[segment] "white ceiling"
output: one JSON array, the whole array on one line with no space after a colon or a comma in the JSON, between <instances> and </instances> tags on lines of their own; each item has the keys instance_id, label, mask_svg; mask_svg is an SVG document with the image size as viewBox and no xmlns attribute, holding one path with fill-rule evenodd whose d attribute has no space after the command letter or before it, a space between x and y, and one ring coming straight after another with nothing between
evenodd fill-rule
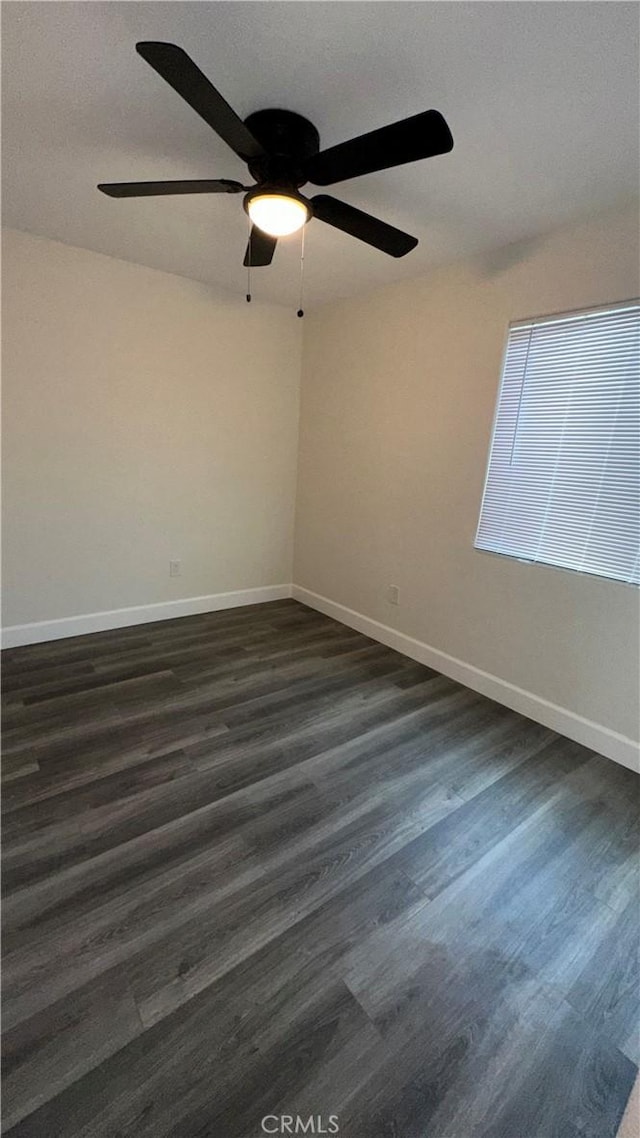
<instances>
[{"instance_id":1,"label":"white ceiling","mask_svg":"<svg viewBox=\"0 0 640 1138\"><path fill-rule=\"evenodd\" d=\"M434 106L446 116L456 143L451 154L343 183L328 191L420 237L418 249L397 261L317 221L306 228L306 305L363 292L389 281L421 275L432 265L530 239L576 215L592 213L636 193L638 181L638 10L635 3L561 2L254 2L18 2L3 4L3 204L4 224L244 293L247 273L241 266L248 224L238 195L112 200L95 191L97 181L219 177L247 180L245 166L134 50L137 39L168 40L183 46L242 117L261 107L281 106L298 111L316 123L324 147ZM272 267L254 270L254 296L298 306L299 236L280 242Z\"/></svg>"}]
</instances>

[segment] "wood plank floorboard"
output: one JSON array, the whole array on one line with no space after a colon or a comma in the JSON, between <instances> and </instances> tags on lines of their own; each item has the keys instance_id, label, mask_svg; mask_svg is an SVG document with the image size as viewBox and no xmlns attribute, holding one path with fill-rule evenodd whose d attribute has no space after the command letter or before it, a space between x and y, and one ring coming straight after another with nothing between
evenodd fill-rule
<instances>
[{"instance_id":1,"label":"wood plank floorboard","mask_svg":"<svg viewBox=\"0 0 640 1138\"><path fill-rule=\"evenodd\" d=\"M637 775L294 601L281 601L7 650L3 655L3 1134L26 1138L262 1138L264 1116L337 1117L343 1138L614 1138L638 1070L640 998L637 958L639 889Z\"/></svg>"}]
</instances>

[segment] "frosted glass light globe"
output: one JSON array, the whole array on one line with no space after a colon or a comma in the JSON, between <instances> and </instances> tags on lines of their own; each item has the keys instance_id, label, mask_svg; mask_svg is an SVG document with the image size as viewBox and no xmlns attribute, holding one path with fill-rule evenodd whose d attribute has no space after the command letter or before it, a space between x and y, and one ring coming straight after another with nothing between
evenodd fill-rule
<instances>
[{"instance_id":1,"label":"frosted glass light globe","mask_svg":"<svg viewBox=\"0 0 640 1138\"><path fill-rule=\"evenodd\" d=\"M308 218L308 211L304 203L296 199L283 195L265 193L253 197L248 204L248 212L252 223L269 235L276 237L286 236L302 228Z\"/></svg>"}]
</instances>

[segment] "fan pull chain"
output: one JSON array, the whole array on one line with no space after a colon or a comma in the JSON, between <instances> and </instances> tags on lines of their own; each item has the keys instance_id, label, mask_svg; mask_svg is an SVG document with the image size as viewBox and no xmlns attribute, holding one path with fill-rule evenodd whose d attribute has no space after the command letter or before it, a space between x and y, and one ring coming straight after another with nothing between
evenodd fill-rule
<instances>
[{"instance_id":1,"label":"fan pull chain","mask_svg":"<svg viewBox=\"0 0 640 1138\"><path fill-rule=\"evenodd\" d=\"M251 273L252 251L252 223L250 218L248 218L248 243L247 250L248 248L247 285L246 301L250 303L252 298L251 291Z\"/></svg>"},{"instance_id":2,"label":"fan pull chain","mask_svg":"<svg viewBox=\"0 0 640 1138\"><path fill-rule=\"evenodd\" d=\"M306 226L303 226L301 232L301 250L300 275L299 308L296 315L300 318L304 317L303 304L303 294L304 272L304 258L305 236L305 230Z\"/></svg>"}]
</instances>

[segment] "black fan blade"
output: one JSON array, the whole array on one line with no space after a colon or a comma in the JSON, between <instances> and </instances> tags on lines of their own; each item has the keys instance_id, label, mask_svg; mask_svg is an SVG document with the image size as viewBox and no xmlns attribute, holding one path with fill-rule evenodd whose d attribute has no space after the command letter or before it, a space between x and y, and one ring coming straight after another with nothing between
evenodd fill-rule
<instances>
[{"instance_id":1,"label":"black fan blade","mask_svg":"<svg viewBox=\"0 0 640 1138\"><path fill-rule=\"evenodd\" d=\"M264 155L264 149L239 117L185 52L175 44L153 41L144 41L136 44L136 50L173 89L182 97L243 160L247 161Z\"/></svg>"},{"instance_id":2,"label":"black fan blade","mask_svg":"<svg viewBox=\"0 0 640 1138\"><path fill-rule=\"evenodd\" d=\"M331 225L396 258L404 256L417 246L418 239L364 212L328 195L318 195L311 199L314 217Z\"/></svg>"},{"instance_id":3,"label":"black fan blade","mask_svg":"<svg viewBox=\"0 0 640 1138\"><path fill-rule=\"evenodd\" d=\"M97 188L108 196L116 198L164 195L225 193L236 193L241 192L246 188L238 182L230 180L215 180L156 181L123 183L99 184Z\"/></svg>"},{"instance_id":4,"label":"black fan blade","mask_svg":"<svg viewBox=\"0 0 640 1138\"><path fill-rule=\"evenodd\" d=\"M453 147L453 138L445 120L438 111L429 110L345 142L315 155L307 163L306 172L310 181L318 185L326 186L348 179L449 152Z\"/></svg>"},{"instance_id":5,"label":"black fan blade","mask_svg":"<svg viewBox=\"0 0 640 1138\"><path fill-rule=\"evenodd\" d=\"M271 263L277 243L277 238L269 235L255 226L252 227L243 263L244 266L259 267L267 266Z\"/></svg>"}]
</instances>

